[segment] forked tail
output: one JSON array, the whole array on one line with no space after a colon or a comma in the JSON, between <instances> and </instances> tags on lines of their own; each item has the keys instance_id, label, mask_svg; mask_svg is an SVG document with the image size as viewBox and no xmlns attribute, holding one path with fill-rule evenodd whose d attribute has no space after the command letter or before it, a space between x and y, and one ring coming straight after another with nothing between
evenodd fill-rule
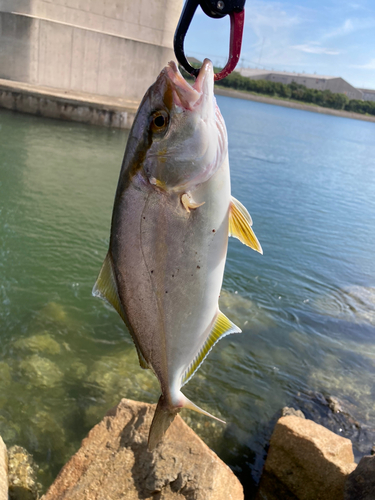
<instances>
[{"instance_id":1,"label":"forked tail","mask_svg":"<svg viewBox=\"0 0 375 500\"><path fill-rule=\"evenodd\" d=\"M177 414L184 407L205 415L225 424L226 422L212 415L194 404L180 392L179 395L179 405L174 407L167 404L163 395L160 396L155 412L149 433L148 444L148 450L153 451L161 440Z\"/></svg>"}]
</instances>

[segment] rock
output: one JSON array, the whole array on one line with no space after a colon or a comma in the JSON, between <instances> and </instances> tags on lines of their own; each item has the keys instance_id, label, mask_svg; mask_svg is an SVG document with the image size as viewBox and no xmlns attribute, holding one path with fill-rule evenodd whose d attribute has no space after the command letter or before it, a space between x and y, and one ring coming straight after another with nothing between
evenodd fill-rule
<instances>
[{"instance_id":1,"label":"rock","mask_svg":"<svg viewBox=\"0 0 375 500\"><path fill-rule=\"evenodd\" d=\"M8 451L8 464L9 486L9 500L37 500L39 497L38 491L39 487L36 480L36 466L31 455L23 448L19 446L12 446Z\"/></svg>"},{"instance_id":2,"label":"rock","mask_svg":"<svg viewBox=\"0 0 375 500\"><path fill-rule=\"evenodd\" d=\"M8 500L8 473L7 456L7 452L6 447L1 437L0 438L0 500Z\"/></svg>"},{"instance_id":3,"label":"rock","mask_svg":"<svg viewBox=\"0 0 375 500\"><path fill-rule=\"evenodd\" d=\"M60 354L61 350L60 346L46 330L45 332L38 334L25 338L21 338L14 342L14 347L17 349L26 350L30 351L34 353L41 353L53 355Z\"/></svg>"},{"instance_id":4,"label":"rock","mask_svg":"<svg viewBox=\"0 0 375 500\"><path fill-rule=\"evenodd\" d=\"M350 440L337 435L312 421L294 416L287 416L279 419L276 425L270 441L270 446L263 473L257 499L277 500L281 498L285 500L343 500L345 480L356 466Z\"/></svg>"},{"instance_id":5,"label":"rock","mask_svg":"<svg viewBox=\"0 0 375 500\"><path fill-rule=\"evenodd\" d=\"M177 416L162 442L152 453L147 451L147 441L149 429L156 406L123 399L118 406L112 409L99 424L94 427L83 441L80 449L64 467L42 500L137 500L141 499L166 500L240 500L244 498L241 484L232 472L198 437L183 421L180 416Z\"/></svg>"},{"instance_id":6,"label":"rock","mask_svg":"<svg viewBox=\"0 0 375 500\"><path fill-rule=\"evenodd\" d=\"M345 487L344 500L375 500L375 456L365 456L360 461L357 467L349 476L346 482Z\"/></svg>"},{"instance_id":7,"label":"rock","mask_svg":"<svg viewBox=\"0 0 375 500\"><path fill-rule=\"evenodd\" d=\"M0 362L0 388L2 389L5 387L10 385L12 378L11 374L11 370L8 364L4 362Z\"/></svg>"},{"instance_id":8,"label":"rock","mask_svg":"<svg viewBox=\"0 0 375 500\"><path fill-rule=\"evenodd\" d=\"M57 365L48 359L35 354L35 355L30 356L21 361L20 367L22 371L32 384L38 387L45 387L49 388L53 387L60 382L63 376Z\"/></svg>"},{"instance_id":9,"label":"rock","mask_svg":"<svg viewBox=\"0 0 375 500\"><path fill-rule=\"evenodd\" d=\"M282 417L289 416L294 416L305 419L305 416L301 410L295 410L294 408L290 407L284 407L282 410Z\"/></svg>"},{"instance_id":10,"label":"rock","mask_svg":"<svg viewBox=\"0 0 375 500\"><path fill-rule=\"evenodd\" d=\"M57 322L63 323L66 322L67 318L67 314L63 306L61 304L52 301L52 302L48 303L39 313L40 316L47 320Z\"/></svg>"}]
</instances>

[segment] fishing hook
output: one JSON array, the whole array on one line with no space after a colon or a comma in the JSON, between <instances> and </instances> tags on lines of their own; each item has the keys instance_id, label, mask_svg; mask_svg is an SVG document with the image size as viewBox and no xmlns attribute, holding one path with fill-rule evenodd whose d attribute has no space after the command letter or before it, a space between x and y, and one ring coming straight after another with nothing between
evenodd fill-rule
<instances>
[{"instance_id":1,"label":"fishing hook","mask_svg":"<svg viewBox=\"0 0 375 500\"><path fill-rule=\"evenodd\" d=\"M192 19L199 4L205 14L212 18L222 18L229 14L231 25L229 55L228 60L224 68L218 73L214 75L214 80L217 81L222 79L229 75L235 68L240 57L244 22L244 10L245 0L186 0L174 37L174 49L176 57L181 66L190 74L196 77L198 76L200 69L193 68L188 62L184 52L184 40Z\"/></svg>"}]
</instances>

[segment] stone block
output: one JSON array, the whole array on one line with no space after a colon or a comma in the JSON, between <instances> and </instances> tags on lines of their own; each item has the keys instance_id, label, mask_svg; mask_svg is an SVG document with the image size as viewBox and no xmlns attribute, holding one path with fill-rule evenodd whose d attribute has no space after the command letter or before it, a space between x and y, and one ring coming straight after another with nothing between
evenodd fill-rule
<instances>
[{"instance_id":1,"label":"stone block","mask_svg":"<svg viewBox=\"0 0 375 500\"><path fill-rule=\"evenodd\" d=\"M257 498L271 500L278 498L298 500L343 500L345 480L355 467L351 441L336 434L310 420L292 416L286 416L279 419L276 425L270 442L270 446ZM280 491L284 491L283 496L280 497Z\"/></svg>"},{"instance_id":2,"label":"stone block","mask_svg":"<svg viewBox=\"0 0 375 500\"><path fill-rule=\"evenodd\" d=\"M233 472L200 439L184 422L180 416L176 417L163 440L152 453L147 450L148 433L156 406L123 399L118 406L111 410L98 425L94 427L83 441L80 449L64 467L42 500L140 500L175 500L243 500L243 488Z\"/></svg>"},{"instance_id":3,"label":"stone block","mask_svg":"<svg viewBox=\"0 0 375 500\"><path fill-rule=\"evenodd\" d=\"M8 500L8 471L7 454L7 450L5 444L0 436L0 500Z\"/></svg>"}]
</instances>

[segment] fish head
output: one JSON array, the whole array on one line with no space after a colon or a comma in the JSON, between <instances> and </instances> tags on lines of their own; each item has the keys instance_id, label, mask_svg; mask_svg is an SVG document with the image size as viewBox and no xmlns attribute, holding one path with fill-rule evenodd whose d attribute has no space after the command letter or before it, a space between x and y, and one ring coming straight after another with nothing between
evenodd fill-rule
<instances>
[{"instance_id":1,"label":"fish head","mask_svg":"<svg viewBox=\"0 0 375 500\"><path fill-rule=\"evenodd\" d=\"M184 79L174 62L170 62L161 72L156 81L150 88L143 99L134 124L132 135L136 135L138 139L142 139L142 155L137 154L141 161L142 176L152 185L165 190L185 191L208 180L221 165L227 154L227 135L225 125L214 96L214 75L212 62L206 58L196 80L192 86Z\"/></svg>"}]
</instances>

